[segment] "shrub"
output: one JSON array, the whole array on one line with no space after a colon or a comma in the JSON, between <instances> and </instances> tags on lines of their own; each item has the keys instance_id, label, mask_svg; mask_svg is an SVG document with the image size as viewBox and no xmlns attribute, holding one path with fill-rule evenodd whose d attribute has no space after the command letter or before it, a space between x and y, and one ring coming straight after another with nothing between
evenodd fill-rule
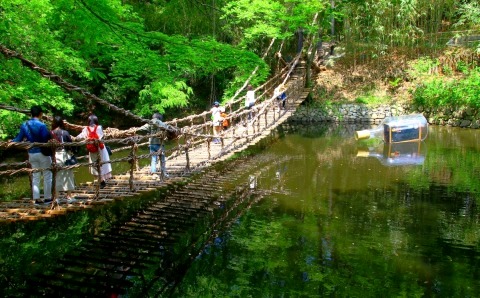
<instances>
[{"instance_id":1,"label":"shrub","mask_svg":"<svg viewBox=\"0 0 480 298\"><path fill-rule=\"evenodd\" d=\"M421 58L416 60L410 63L409 64L409 68L407 72L411 77L416 78L425 77L423 76L429 75L436 72L437 67L438 68L439 64L438 60L434 60L430 58L424 57Z\"/></svg>"},{"instance_id":2,"label":"shrub","mask_svg":"<svg viewBox=\"0 0 480 298\"><path fill-rule=\"evenodd\" d=\"M390 98L387 96L379 96L375 95L370 92L365 93L359 96L355 99L355 102L358 103L375 106L388 103L390 102Z\"/></svg>"},{"instance_id":3,"label":"shrub","mask_svg":"<svg viewBox=\"0 0 480 298\"><path fill-rule=\"evenodd\" d=\"M480 108L480 68L474 68L463 78L450 81L446 81L440 77L435 77L429 80L425 80L422 85L418 86L413 93L414 101L415 103L434 107L443 106L450 106L465 105L477 108Z\"/></svg>"}]
</instances>

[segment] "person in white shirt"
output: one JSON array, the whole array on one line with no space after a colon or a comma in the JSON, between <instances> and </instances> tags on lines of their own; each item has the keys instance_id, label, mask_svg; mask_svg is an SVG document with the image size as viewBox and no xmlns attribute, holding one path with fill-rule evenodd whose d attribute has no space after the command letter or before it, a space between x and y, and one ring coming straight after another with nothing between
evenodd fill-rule
<instances>
[{"instance_id":1,"label":"person in white shirt","mask_svg":"<svg viewBox=\"0 0 480 298\"><path fill-rule=\"evenodd\" d=\"M212 117L211 117L213 125L213 133L215 137L213 141L216 144L221 143L220 139L218 137L220 134L222 130L222 126L223 118L220 114L225 111L225 107L220 107L219 101L215 101L213 106L211 109Z\"/></svg>"},{"instance_id":2,"label":"person in white shirt","mask_svg":"<svg viewBox=\"0 0 480 298\"><path fill-rule=\"evenodd\" d=\"M248 85L247 88L246 98L245 101L245 108L250 110L248 117L249 120L253 117L252 108L255 104L255 94L252 85Z\"/></svg>"}]
</instances>

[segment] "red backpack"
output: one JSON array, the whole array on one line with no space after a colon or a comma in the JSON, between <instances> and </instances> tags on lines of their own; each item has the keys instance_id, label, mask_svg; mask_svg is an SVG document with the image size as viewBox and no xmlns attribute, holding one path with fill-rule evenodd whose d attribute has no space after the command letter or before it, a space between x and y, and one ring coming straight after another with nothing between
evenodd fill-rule
<instances>
[{"instance_id":1,"label":"red backpack","mask_svg":"<svg viewBox=\"0 0 480 298\"><path fill-rule=\"evenodd\" d=\"M98 147L92 142L86 144L86 148L89 152L94 153L98 152L98 148L102 149L104 148L104 144L101 142L99 142L99 146ZM95 139L99 139L99 137L96 131L97 129L97 125L93 128L93 132L87 125L88 135L87 139L90 140Z\"/></svg>"}]
</instances>

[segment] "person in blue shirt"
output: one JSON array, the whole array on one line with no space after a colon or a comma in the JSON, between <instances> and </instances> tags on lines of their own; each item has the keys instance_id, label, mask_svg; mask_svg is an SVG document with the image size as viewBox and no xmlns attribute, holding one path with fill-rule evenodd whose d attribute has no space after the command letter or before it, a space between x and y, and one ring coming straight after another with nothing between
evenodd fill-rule
<instances>
[{"instance_id":1,"label":"person in blue shirt","mask_svg":"<svg viewBox=\"0 0 480 298\"><path fill-rule=\"evenodd\" d=\"M33 147L28 150L29 159L32 169L41 169L42 171L32 173L32 186L34 203L51 202L52 172L48 170L51 166L52 162L51 156L44 155L40 147ZM20 130L16 137L11 141L16 142L20 142L24 141L42 143L47 143L51 138L51 134L48 128L41 120L43 113L41 106L32 106L30 111L32 118L23 123L20 127ZM43 172L43 181L44 201L40 200L40 181ZM48 152L49 148L45 148L44 152Z\"/></svg>"},{"instance_id":2,"label":"person in blue shirt","mask_svg":"<svg viewBox=\"0 0 480 298\"><path fill-rule=\"evenodd\" d=\"M166 132L162 134L162 132L169 128L163 121L163 115L158 112L154 112L151 122L146 124L136 130L139 131L148 131L150 135L149 141L149 145L150 153L154 155L151 156L151 166L150 174L157 174L157 162L159 156L160 158L160 166L161 174L164 178L168 178L169 176L166 171L166 165L165 148L164 144L167 138Z\"/></svg>"}]
</instances>

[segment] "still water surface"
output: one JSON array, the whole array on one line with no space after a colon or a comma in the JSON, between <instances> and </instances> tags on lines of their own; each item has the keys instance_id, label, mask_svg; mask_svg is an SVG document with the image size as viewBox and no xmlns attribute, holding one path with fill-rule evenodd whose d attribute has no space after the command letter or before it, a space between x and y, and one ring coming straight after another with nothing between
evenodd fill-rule
<instances>
[{"instance_id":1,"label":"still water surface","mask_svg":"<svg viewBox=\"0 0 480 298\"><path fill-rule=\"evenodd\" d=\"M391 148L378 141L355 141L353 137L355 128L346 126L309 126L305 127L288 128L284 135L256 158L261 158L261 154L278 155L278 163L257 175L257 188L261 191L272 191L235 222L228 231L221 234L196 260L176 292L176 297L400 297L480 297L480 217L478 207L480 185L479 130L436 127L429 127L429 135L424 143Z\"/></svg>"}]
</instances>

